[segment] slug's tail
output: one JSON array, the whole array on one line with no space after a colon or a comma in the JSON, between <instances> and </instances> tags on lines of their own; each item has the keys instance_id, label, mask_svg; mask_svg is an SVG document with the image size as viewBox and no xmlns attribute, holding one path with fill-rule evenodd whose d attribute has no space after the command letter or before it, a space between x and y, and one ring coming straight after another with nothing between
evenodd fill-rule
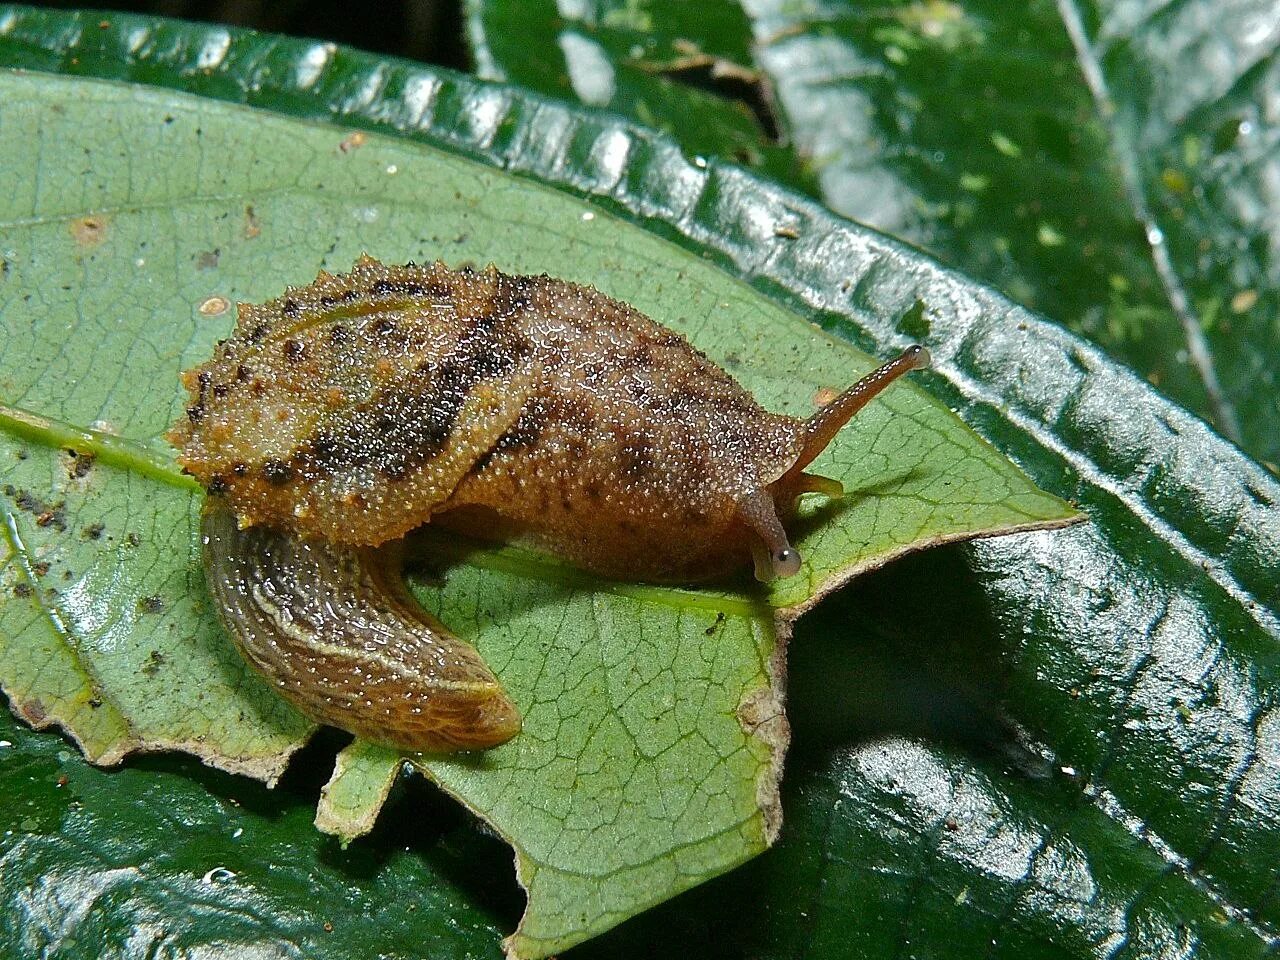
<instances>
[{"instance_id":1,"label":"slug's tail","mask_svg":"<svg viewBox=\"0 0 1280 960\"><path fill-rule=\"evenodd\" d=\"M359 549L303 540L262 526L241 530L229 508L217 497L209 497L202 518L206 576L218 615L244 658L306 716L368 740L411 751L433 752L493 748L520 731L521 714L477 652L420 608L405 590L397 546Z\"/></svg>"}]
</instances>

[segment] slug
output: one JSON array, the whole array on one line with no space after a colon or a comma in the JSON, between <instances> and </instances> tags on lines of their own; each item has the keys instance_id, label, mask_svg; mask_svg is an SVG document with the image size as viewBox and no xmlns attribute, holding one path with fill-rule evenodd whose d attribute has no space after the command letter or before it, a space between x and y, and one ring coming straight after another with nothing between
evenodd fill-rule
<instances>
[{"instance_id":1,"label":"slug","mask_svg":"<svg viewBox=\"0 0 1280 960\"><path fill-rule=\"evenodd\" d=\"M182 375L192 401L167 437L179 449L179 463L209 491L202 522L205 572L218 615L245 659L307 716L377 742L416 751L488 749L519 732L520 713L477 653L415 605L402 583L400 537L427 522L481 538L518 540L608 577L678 583L714 577L752 560L759 579L795 575L802 564L783 527L801 494L843 495L840 483L804 471L855 413L896 378L930 362L924 348L913 345L804 420L767 412L743 387L680 336L624 303L569 281L431 265L388 266L362 256L347 275L320 274L315 282L260 305L240 304L236 328L208 362Z\"/></svg>"}]
</instances>

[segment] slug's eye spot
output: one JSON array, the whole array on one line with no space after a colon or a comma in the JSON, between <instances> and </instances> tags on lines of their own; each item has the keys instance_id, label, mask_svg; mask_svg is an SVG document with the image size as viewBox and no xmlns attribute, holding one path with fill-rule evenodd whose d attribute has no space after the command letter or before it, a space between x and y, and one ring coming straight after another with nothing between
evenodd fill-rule
<instances>
[{"instance_id":1,"label":"slug's eye spot","mask_svg":"<svg viewBox=\"0 0 1280 960\"><path fill-rule=\"evenodd\" d=\"M924 346L917 344L908 348L904 353L904 357L908 359L912 368L916 370L920 370L928 368L932 362L931 354Z\"/></svg>"},{"instance_id":2,"label":"slug's eye spot","mask_svg":"<svg viewBox=\"0 0 1280 960\"><path fill-rule=\"evenodd\" d=\"M790 577L795 575L799 572L801 565L801 558L797 550L790 547L785 547L772 553L771 559L774 574L778 577Z\"/></svg>"}]
</instances>

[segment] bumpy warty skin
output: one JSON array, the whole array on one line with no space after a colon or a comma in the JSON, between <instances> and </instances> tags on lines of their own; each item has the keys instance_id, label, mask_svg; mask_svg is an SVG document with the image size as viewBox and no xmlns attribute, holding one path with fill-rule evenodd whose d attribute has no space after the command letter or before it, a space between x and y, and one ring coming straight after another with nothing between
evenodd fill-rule
<instances>
[{"instance_id":1,"label":"bumpy warty skin","mask_svg":"<svg viewBox=\"0 0 1280 960\"><path fill-rule=\"evenodd\" d=\"M750 532L734 513L739 496L777 481L797 459L802 422L766 411L731 377L675 333L628 306L587 287L551 278L449 269L441 264L390 266L363 257L348 275L327 275L262 305L242 305L236 330L209 362L183 375L192 397L187 416L171 433L182 466L232 507L239 520L343 544L379 545L430 520L484 537L521 538L602 574L664 581L701 579L750 561Z\"/></svg>"}]
</instances>

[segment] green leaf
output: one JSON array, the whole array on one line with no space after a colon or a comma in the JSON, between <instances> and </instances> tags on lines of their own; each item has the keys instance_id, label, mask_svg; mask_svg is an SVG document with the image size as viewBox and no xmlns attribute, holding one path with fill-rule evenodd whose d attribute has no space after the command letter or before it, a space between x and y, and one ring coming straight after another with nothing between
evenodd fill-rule
<instances>
[{"instance_id":1,"label":"green leaf","mask_svg":"<svg viewBox=\"0 0 1280 960\"><path fill-rule=\"evenodd\" d=\"M199 572L198 496L154 440L184 409L177 376L230 332L233 302L263 299L367 252L394 263L437 254L595 283L682 330L774 407L809 412L820 389L845 385L875 362L684 250L573 198L422 145L273 117L175 92L13 73L0 75L0 121L8 132L0 157L12 185L2 216L8 273L0 306L9 328L0 454L8 548L0 677L20 716L67 729L94 761L115 762L129 750L186 749L214 767L274 779L312 729L245 668L215 625ZM515 956L542 956L568 947L764 850L782 821L776 789L786 742L775 632L856 572L920 547L986 534L1061 525L1080 518L1065 502L1043 493L939 403L909 386L878 403L824 455L817 468L844 482L849 496L802 513L798 540L807 572L767 592L738 583L726 592L605 584L509 549L450 551L449 540L425 537L423 555L445 563L445 587L423 590L428 608L480 649L522 708L522 736L485 755L411 761L512 843L529 907L508 947ZM346 838L369 829L404 759L357 745L344 754L317 819ZM557 235L554 250L528 241Z\"/></svg>"},{"instance_id":2,"label":"green leaf","mask_svg":"<svg viewBox=\"0 0 1280 960\"><path fill-rule=\"evenodd\" d=\"M924 247L948 262L1090 337L1272 467L1280 460L1280 389L1274 359L1280 352L1280 329L1272 322L1280 302L1280 270L1266 232L1280 213L1269 179L1274 177L1276 118L1262 107L1276 83L1280 36L1271 7L1256 0L1179 0L1148 16L1144 7L1061 0L1016 5L990 0L873 3L848 0L709 2L692 7L677 0L616 0L565 7L548 0L470 0L469 34L480 72L652 122L655 116L689 151L754 163L767 174L822 198L831 209ZM672 74L636 71L635 64L672 46L716 52L759 74L794 160L779 160L764 128L753 146L712 136L753 99L750 90L728 88L700 109L652 110L649 104L668 101ZM586 96L571 78L585 73L615 93L605 104ZM644 18L618 16L638 6Z\"/></svg>"},{"instance_id":3,"label":"green leaf","mask_svg":"<svg viewBox=\"0 0 1280 960\"><path fill-rule=\"evenodd\" d=\"M994 955L1095 956L1100 952L1260 955L1274 942L1277 917L1277 614L1280 598L1276 482L1193 420L1074 338L910 250L834 218L820 207L735 169L686 163L671 142L608 117L572 111L527 94L316 44L118 17L26 13L0 14L0 63L136 80L402 134L576 193L749 281L772 303L806 311L832 332L880 355L908 337L926 338L940 365L925 385L1051 491L1082 503L1093 523L1066 532L1018 536L932 551L863 578L798 626L789 673L797 744L782 798L788 823L777 849L576 951L613 956L685 949L711 956L878 956L888 951L945 954L970 941ZM446 804L419 814L413 794L375 834L340 853L311 830L306 790L288 780L274 796L177 760L135 761L113 776L82 765L53 738L12 727L1 732L0 771L14 822L0 844L9 943L22 955L54 943L66 955L100 956L102 942L142 956L153 933L175 954L231 944L330 957L366 953L454 955L482 952L518 910L491 882L502 848L460 825ZM76 889L95 909L45 908L44 889ZM406 890L419 891L420 910L407 914ZM359 812L361 789L351 789L344 809ZM329 775L311 768L311 794Z\"/></svg>"}]
</instances>

